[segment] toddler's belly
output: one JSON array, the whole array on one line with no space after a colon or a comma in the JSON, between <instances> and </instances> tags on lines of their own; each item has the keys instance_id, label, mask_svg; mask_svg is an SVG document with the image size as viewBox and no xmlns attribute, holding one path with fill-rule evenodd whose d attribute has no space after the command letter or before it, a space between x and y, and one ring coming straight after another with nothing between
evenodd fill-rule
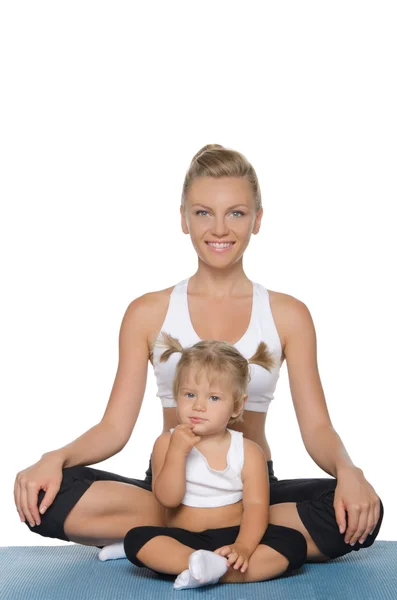
<instances>
[{"instance_id":1,"label":"toddler's belly","mask_svg":"<svg viewBox=\"0 0 397 600\"><path fill-rule=\"evenodd\" d=\"M187 506L182 504L178 507L174 509L167 509L166 523L168 527L177 527L193 531L203 531L209 529L214 529L240 525L243 508L242 501L229 505L210 508L203 508Z\"/></svg>"}]
</instances>

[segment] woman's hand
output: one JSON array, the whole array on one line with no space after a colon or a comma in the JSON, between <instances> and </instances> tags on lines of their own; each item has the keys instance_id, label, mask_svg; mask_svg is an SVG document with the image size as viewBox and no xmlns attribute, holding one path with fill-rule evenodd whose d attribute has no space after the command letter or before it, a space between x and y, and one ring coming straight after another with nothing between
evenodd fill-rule
<instances>
[{"instance_id":1,"label":"woman's hand","mask_svg":"<svg viewBox=\"0 0 397 600\"><path fill-rule=\"evenodd\" d=\"M63 476L62 470L63 462L60 458L50 454L45 455L37 462L31 466L17 474L14 485L14 498L17 509L22 522L27 519L31 526L40 525L40 517L38 507L38 494L41 488L46 492L40 506L40 512L43 514L47 508L52 504L60 488L62 482Z\"/></svg>"},{"instance_id":2,"label":"woman's hand","mask_svg":"<svg viewBox=\"0 0 397 600\"><path fill-rule=\"evenodd\" d=\"M232 544L221 547L214 551L216 553L224 557L228 557L227 566L234 565L233 569L240 569L243 574L247 570L250 556L248 554L247 550L244 549L235 544Z\"/></svg>"},{"instance_id":3,"label":"woman's hand","mask_svg":"<svg viewBox=\"0 0 397 600\"><path fill-rule=\"evenodd\" d=\"M371 484L365 478L361 469L354 467L347 467L338 471L337 476L337 485L335 490L334 505L336 519L341 533L346 532L344 541L353 545L359 540L360 544L364 542L368 534L372 534L376 526L380 516L380 500ZM348 511L348 526L346 530L346 520L345 511Z\"/></svg>"},{"instance_id":4,"label":"woman's hand","mask_svg":"<svg viewBox=\"0 0 397 600\"><path fill-rule=\"evenodd\" d=\"M172 433L169 446L170 451L176 449L176 450L182 452L187 455L196 444L200 441L201 437L194 434L192 430L195 426L194 424L179 424Z\"/></svg>"}]
</instances>

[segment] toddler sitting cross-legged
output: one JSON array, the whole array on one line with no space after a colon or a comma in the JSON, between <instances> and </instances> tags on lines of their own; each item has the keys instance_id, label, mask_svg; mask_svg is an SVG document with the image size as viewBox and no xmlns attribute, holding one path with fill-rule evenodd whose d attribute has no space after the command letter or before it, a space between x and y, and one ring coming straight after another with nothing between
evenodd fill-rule
<instances>
[{"instance_id":1,"label":"toddler sitting cross-legged","mask_svg":"<svg viewBox=\"0 0 397 600\"><path fill-rule=\"evenodd\" d=\"M266 460L262 449L251 440L243 439L242 433L228 428L232 423L240 420L247 397L246 390L250 377L248 364L255 364L270 370L274 363L265 343L261 342L252 358L247 361L235 347L225 342L212 340L202 341L184 349L175 338L163 332L163 346L167 347L160 360L165 361L175 352L181 353L173 382L173 394L177 404L178 425L157 438L152 452L153 492L157 499L167 510L166 527L148 526L133 527L126 535L123 542L104 547L99 554L101 559L126 557L136 566L149 568L158 573L177 575L173 586L178 589L196 587L221 582L250 582L272 579L301 566L306 560L307 545L303 534L291 528L268 523L269 503L269 484Z\"/></svg>"}]
</instances>

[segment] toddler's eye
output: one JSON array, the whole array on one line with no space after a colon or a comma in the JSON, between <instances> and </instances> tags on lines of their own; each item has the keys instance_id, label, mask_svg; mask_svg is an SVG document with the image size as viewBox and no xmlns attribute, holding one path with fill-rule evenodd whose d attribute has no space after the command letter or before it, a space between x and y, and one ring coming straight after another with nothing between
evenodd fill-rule
<instances>
[{"instance_id":1,"label":"toddler's eye","mask_svg":"<svg viewBox=\"0 0 397 600\"><path fill-rule=\"evenodd\" d=\"M211 399L215 399L215 401L219 399L219 397L214 395L209 398Z\"/></svg>"},{"instance_id":2,"label":"toddler's eye","mask_svg":"<svg viewBox=\"0 0 397 600\"><path fill-rule=\"evenodd\" d=\"M188 392L187 391L186 396L191 397L195 395L192 393Z\"/></svg>"}]
</instances>

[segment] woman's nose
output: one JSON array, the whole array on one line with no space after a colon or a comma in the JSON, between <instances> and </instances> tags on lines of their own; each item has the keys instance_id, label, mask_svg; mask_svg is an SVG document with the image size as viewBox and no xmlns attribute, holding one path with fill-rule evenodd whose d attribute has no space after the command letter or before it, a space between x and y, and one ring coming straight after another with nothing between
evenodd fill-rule
<instances>
[{"instance_id":1,"label":"woman's nose","mask_svg":"<svg viewBox=\"0 0 397 600\"><path fill-rule=\"evenodd\" d=\"M213 226L212 231L214 234L219 236L224 235L228 233L228 228L227 228L225 220L221 217L215 219L215 222Z\"/></svg>"}]
</instances>

